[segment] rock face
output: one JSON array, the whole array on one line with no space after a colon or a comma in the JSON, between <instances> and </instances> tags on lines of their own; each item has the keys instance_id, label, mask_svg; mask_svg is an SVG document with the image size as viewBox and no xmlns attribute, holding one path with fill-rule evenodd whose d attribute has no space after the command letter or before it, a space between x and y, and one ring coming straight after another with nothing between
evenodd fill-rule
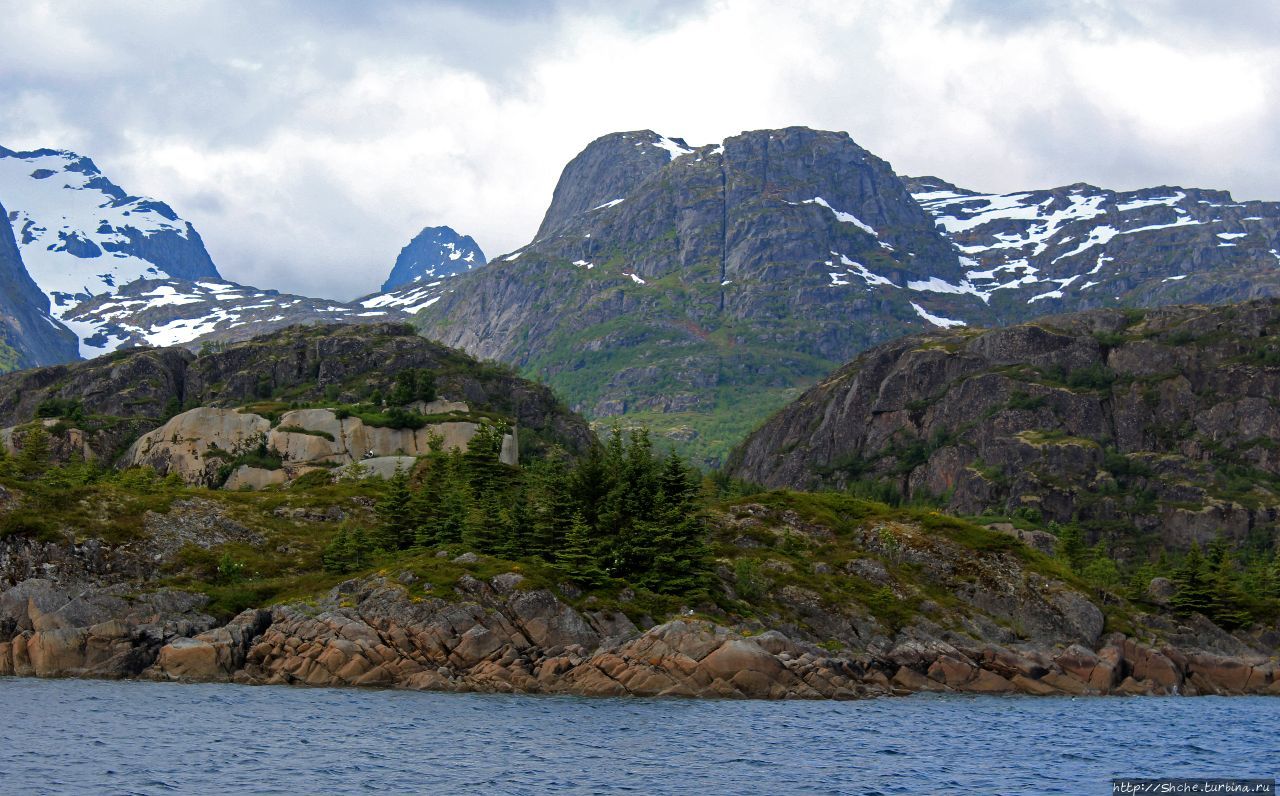
<instances>
[{"instance_id":1,"label":"rock face","mask_svg":"<svg viewBox=\"0 0 1280 796\"><path fill-rule=\"evenodd\" d=\"M594 142L566 168L536 243L451 282L439 300L419 313L426 334L483 356L513 363L549 381L577 408L598 417L630 413L731 413L744 431L794 385L817 377L826 362L840 361L869 344L925 325L903 290L864 292L859 268L897 280L960 279L962 271L954 250L888 165L841 134L790 128L746 133L718 145L692 149L648 131L607 136Z\"/></svg>"},{"instance_id":2,"label":"rock face","mask_svg":"<svg viewBox=\"0 0 1280 796\"><path fill-rule=\"evenodd\" d=\"M357 417L340 418L329 409L304 409L283 413L277 426L263 416L235 410L202 407L180 414L133 443L121 458L123 467L149 467L162 475L175 474L191 485L216 486L225 482L226 489L258 488L283 484L312 469L334 467L338 476L358 461L367 475L387 478L398 468L412 469L417 457L428 454L437 438L445 450L464 450L479 428L479 423L459 420L428 424L419 429L398 429L369 426ZM241 464L227 476L221 470L239 458L260 448L278 456L282 464L277 470ZM502 463L517 466L513 434L505 434ZM468 413L466 404L451 403L457 412Z\"/></svg>"},{"instance_id":3,"label":"rock face","mask_svg":"<svg viewBox=\"0 0 1280 796\"><path fill-rule=\"evenodd\" d=\"M424 284L443 279L485 265L486 261L484 254L470 236L460 235L449 226L425 227L402 249L389 276L380 289L384 293L420 283Z\"/></svg>"},{"instance_id":4,"label":"rock face","mask_svg":"<svg viewBox=\"0 0 1280 796\"><path fill-rule=\"evenodd\" d=\"M546 591L511 591L498 583L472 582L469 601L409 598L401 586L376 578L340 585L315 611L289 606L241 615L227 627L176 640L163 647L144 676L165 679L324 686L371 685L427 690L656 696L759 698L852 698L919 691L1047 694L1280 694L1275 662L1258 655L1244 659L1152 648L1115 633L1097 650L1076 644L1056 653L989 645L959 648L943 641L907 641L873 652L835 654L775 631L752 637L700 620L674 620L642 632L623 617L574 611Z\"/></svg>"},{"instance_id":5,"label":"rock face","mask_svg":"<svg viewBox=\"0 0 1280 796\"><path fill-rule=\"evenodd\" d=\"M411 327L391 324L373 324L365 326L290 327L255 339L210 350L199 356L180 348L120 352L112 357L0 376L0 427L10 427L31 421L41 406L52 399L79 404L87 415L103 415L158 426L181 405L226 409L288 391L291 401L357 403L376 390L388 392L398 371L409 369L430 369L443 402L432 411L450 412L448 401L509 418L526 435L521 444L534 451L554 442L572 453L584 450L592 435L583 420L567 410L546 387L522 379L503 369L482 365L469 357L418 336ZM97 451L101 457L112 460L123 451L117 447ZM369 429L370 445L380 445L377 432ZM388 447L386 453L395 454L399 447ZM364 442L355 440L351 451ZM119 442L113 435L103 440Z\"/></svg>"},{"instance_id":6,"label":"rock face","mask_svg":"<svg viewBox=\"0 0 1280 796\"><path fill-rule=\"evenodd\" d=\"M1082 185L996 196L967 191L934 178L906 179L841 133L789 128L742 133L714 146L697 147L647 131L610 134L593 142L565 168L535 241L479 272L453 279L423 301L420 323L429 336L517 366L548 381L578 410L595 419L632 414L714 462L744 433L820 376L873 344L923 329L1011 324L1044 314L1102 306L1237 301L1280 292L1272 251L1280 249L1280 203L1234 201L1224 192L1163 187L1122 193Z\"/></svg>"},{"instance_id":7,"label":"rock face","mask_svg":"<svg viewBox=\"0 0 1280 796\"><path fill-rule=\"evenodd\" d=\"M1048 520L1100 523L1126 522L1178 549L1209 542L1221 532L1237 540L1275 522L1280 504L1280 462L1271 451L1280 434L1280 418L1270 404L1280 385L1279 302L1260 300L1226 307L1174 307L1143 312L1107 310L1044 319L1039 322L990 331L966 330L907 338L875 348L840 369L769 420L734 452L728 469L733 476L772 487L844 487L854 481L881 480L908 495L947 495L948 510L963 514L1033 510ZM1234 478L1243 466L1250 474L1247 487Z\"/></svg>"},{"instance_id":8,"label":"rock face","mask_svg":"<svg viewBox=\"0 0 1280 796\"><path fill-rule=\"evenodd\" d=\"M74 334L51 316L49 301L27 272L15 239L7 210L0 204L0 371L49 365L76 359L78 355Z\"/></svg>"}]
</instances>

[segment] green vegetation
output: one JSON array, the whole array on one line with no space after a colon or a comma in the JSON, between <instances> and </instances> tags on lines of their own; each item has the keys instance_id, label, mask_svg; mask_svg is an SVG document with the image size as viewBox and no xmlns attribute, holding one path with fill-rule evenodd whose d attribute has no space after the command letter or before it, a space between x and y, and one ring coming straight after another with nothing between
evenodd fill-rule
<instances>
[{"instance_id":1,"label":"green vegetation","mask_svg":"<svg viewBox=\"0 0 1280 796\"><path fill-rule=\"evenodd\" d=\"M332 571L354 571L371 553L463 544L472 551L514 560L535 559L553 567L565 577L585 587L597 586L607 578L622 579L661 594L693 594L706 587L708 571L705 530L698 508L698 481L693 471L674 453L663 458L654 453L647 432L633 431L627 438L616 428L606 444L594 446L583 460L572 465L559 456L535 461L521 470L497 462L506 427L485 423L464 451L445 451L438 439L414 475L399 470L388 482L376 508L378 527L365 539L355 531L337 536L325 551L325 566Z\"/></svg>"},{"instance_id":2,"label":"green vegetation","mask_svg":"<svg viewBox=\"0 0 1280 796\"><path fill-rule=\"evenodd\" d=\"M19 368L21 361L21 356L18 351L9 345L4 341L0 339L0 374L10 372Z\"/></svg>"}]
</instances>

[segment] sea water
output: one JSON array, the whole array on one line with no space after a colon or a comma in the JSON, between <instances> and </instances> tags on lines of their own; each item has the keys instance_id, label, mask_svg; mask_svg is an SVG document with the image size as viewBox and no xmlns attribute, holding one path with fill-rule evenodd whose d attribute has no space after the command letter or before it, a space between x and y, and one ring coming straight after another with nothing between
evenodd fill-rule
<instances>
[{"instance_id":1,"label":"sea water","mask_svg":"<svg viewBox=\"0 0 1280 796\"><path fill-rule=\"evenodd\" d=\"M0 792L123 794L467 793L806 794L1106 794L1112 777L1275 777L1280 771L1280 698L1091 698L919 696L846 702L593 698L428 693L374 690L0 678Z\"/></svg>"}]
</instances>

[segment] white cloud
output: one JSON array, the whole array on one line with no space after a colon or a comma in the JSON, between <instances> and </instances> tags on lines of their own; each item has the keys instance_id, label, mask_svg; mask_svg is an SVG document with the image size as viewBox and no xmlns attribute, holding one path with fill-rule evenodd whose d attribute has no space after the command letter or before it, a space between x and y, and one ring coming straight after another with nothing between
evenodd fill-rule
<instances>
[{"instance_id":1,"label":"white cloud","mask_svg":"<svg viewBox=\"0 0 1280 796\"><path fill-rule=\"evenodd\" d=\"M1267 14L1262 5L1240 4L1207 20L1196 5L1166 2L1140 8L1117 2L1021 5L1017 15L984 0L772 3L756 0L700 5L653 2L626 16L592 0L567 1L548 12L543 4L506 3L487 15L457 3L392 3L360 9L336 3L231 4L207 0L170 8L142 2L13 4L0 35L0 142L9 147L61 146L84 152L127 189L165 199L196 224L226 277L264 286L344 299L377 288L401 246L423 225L447 223L477 239L491 257L520 247L536 229L562 166L591 139L612 130L649 128L705 144L747 129L798 124L844 130L906 174L930 173L990 191L1087 181L1124 188L1170 183L1223 187L1250 198L1280 198L1280 166L1273 165L1280 66L1276 44L1255 32Z\"/></svg>"}]
</instances>

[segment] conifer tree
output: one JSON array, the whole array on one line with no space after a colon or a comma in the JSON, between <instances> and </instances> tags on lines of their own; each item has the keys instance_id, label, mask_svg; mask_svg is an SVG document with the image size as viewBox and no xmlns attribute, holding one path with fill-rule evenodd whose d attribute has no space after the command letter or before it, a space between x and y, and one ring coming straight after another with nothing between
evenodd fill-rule
<instances>
[{"instance_id":1,"label":"conifer tree","mask_svg":"<svg viewBox=\"0 0 1280 796\"><path fill-rule=\"evenodd\" d=\"M411 496L408 472L398 465L393 475L388 481L382 496L375 505L375 512L380 524L379 545L388 551L409 547L414 541L415 526L411 512Z\"/></svg>"},{"instance_id":2,"label":"conifer tree","mask_svg":"<svg viewBox=\"0 0 1280 796\"><path fill-rule=\"evenodd\" d=\"M1079 572L1084 565L1087 557L1088 550L1079 526L1073 522L1061 527L1058 534L1057 547L1058 557L1064 560L1073 571Z\"/></svg>"},{"instance_id":3,"label":"conifer tree","mask_svg":"<svg viewBox=\"0 0 1280 796\"><path fill-rule=\"evenodd\" d=\"M1245 607L1245 597L1239 585L1239 575L1237 571L1234 558L1228 549L1223 551L1214 570L1212 588L1213 599L1211 618L1222 627L1232 629L1249 624L1250 616Z\"/></svg>"},{"instance_id":4,"label":"conifer tree","mask_svg":"<svg viewBox=\"0 0 1280 796\"><path fill-rule=\"evenodd\" d=\"M17 467L19 472L24 478L33 479L44 473L49 465L51 450L49 435L42 423L36 422L29 426L23 433L21 437L21 448L17 457Z\"/></svg>"},{"instance_id":5,"label":"conifer tree","mask_svg":"<svg viewBox=\"0 0 1280 796\"><path fill-rule=\"evenodd\" d=\"M1207 615L1212 615L1216 604L1206 562L1198 543L1193 543L1192 547L1174 574L1174 581L1177 587L1171 601L1171 606L1180 613L1187 614L1198 612Z\"/></svg>"},{"instance_id":6,"label":"conifer tree","mask_svg":"<svg viewBox=\"0 0 1280 796\"><path fill-rule=\"evenodd\" d=\"M580 515L574 515L564 545L556 554L556 567L566 577L575 583L588 588L599 585L604 582L606 575L600 564L588 527Z\"/></svg>"},{"instance_id":7,"label":"conifer tree","mask_svg":"<svg viewBox=\"0 0 1280 796\"><path fill-rule=\"evenodd\" d=\"M532 461L525 469L526 496L529 530L527 547L529 554L538 556L547 561L554 560L555 551L561 548L576 511L571 491L569 474L560 451L552 450L545 459Z\"/></svg>"}]
</instances>

